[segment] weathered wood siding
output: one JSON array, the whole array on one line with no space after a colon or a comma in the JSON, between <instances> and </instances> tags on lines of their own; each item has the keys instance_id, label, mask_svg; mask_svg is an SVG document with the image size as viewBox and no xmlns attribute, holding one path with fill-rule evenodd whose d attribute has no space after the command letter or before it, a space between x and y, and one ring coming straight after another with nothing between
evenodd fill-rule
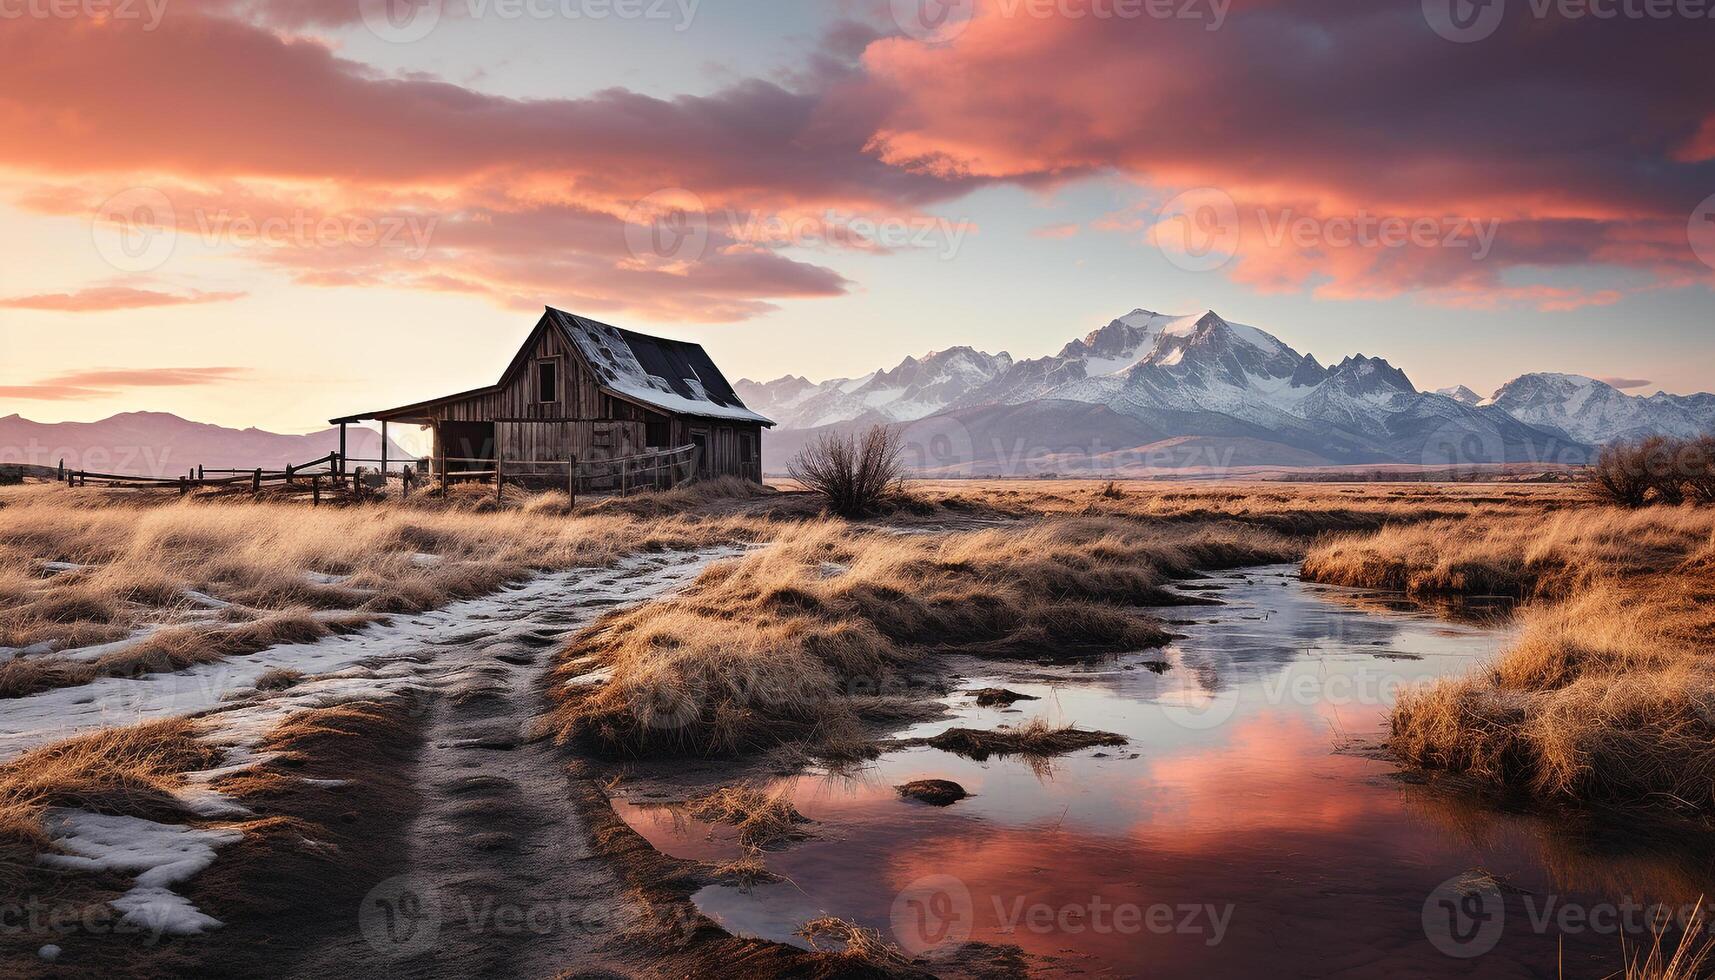
<instances>
[{"instance_id":1,"label":"weathered wood siding","mask_svg":"<svg viewBox=\"0 0 1715 980\"><path fill-rule=\"evenodd\" d=\"M565 336L550 324L536 333L528 353L498 390L436 406L429 414L440 421L494 422L495 449L507 464L562 463L574 455L581 461L594 461L689 444L693 433L702 434L708 448L708 461L702 469L706 475L738 475L761 481L760 425L749 423L731 423L663 413L605 393ZM558 399L549 402L539 401L539 364L546 359L558 365ZM665 446L653 446L648 439L650 419L656 420L655 434L668 436ZM551 469L545 465L538 467L545 476Z\"/></svg>"}]
</instances>

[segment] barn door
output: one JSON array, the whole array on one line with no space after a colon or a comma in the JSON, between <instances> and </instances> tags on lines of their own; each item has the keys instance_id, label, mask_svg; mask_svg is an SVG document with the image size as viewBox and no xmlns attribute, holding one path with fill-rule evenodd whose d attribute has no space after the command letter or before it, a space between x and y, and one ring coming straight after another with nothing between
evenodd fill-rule
<instances>
[{"instance_id":1,"label":"barn door","mask_svg":"<svg viewBox=\"0 0 1715 980\"><path fill-rule=\"evenodd\" d=\"M691 444L697 448L697 467L696 474L699 479L707 479L712 475L713 469L709 436L707 429L691 429L690 434Z\"/></svg>"}]
</instances>

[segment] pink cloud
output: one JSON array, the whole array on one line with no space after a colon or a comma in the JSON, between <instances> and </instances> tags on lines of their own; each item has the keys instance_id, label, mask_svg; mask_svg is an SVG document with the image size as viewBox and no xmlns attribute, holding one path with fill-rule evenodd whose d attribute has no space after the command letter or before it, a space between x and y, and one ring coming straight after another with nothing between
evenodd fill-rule
<instances>
[{"instance_id":1,"label":"pink cloud","mask_svg":"<svg viewBox=\"0 0 1715 980\"><path fill-rule=\"evenodd\" d=\"M206 292L194 290L183 293L173 293L129 287L108 286L86 288L67 293L52 293L0 298L0 308L69 312L100 312L170 306L203 304L232 301L247 296L246 292Z\"/></svg>"}]
</instances>

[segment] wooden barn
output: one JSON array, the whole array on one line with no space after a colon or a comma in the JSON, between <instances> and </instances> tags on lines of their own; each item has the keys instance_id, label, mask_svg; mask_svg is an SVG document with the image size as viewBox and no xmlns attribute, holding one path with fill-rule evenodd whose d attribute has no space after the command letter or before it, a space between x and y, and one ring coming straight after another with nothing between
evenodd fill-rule
<instances>
[{"instance_id":1,"label":"wooden barn","mask_svg":"<svg viewBox=\"0 0 1715 980\"><path fill-rule=\"evenodd\" d=\"M437 475L504 473L510 479L566 480L568 470L620 475L628 462L634 478L652 460L672 460L685 476L704 478L729 475L761 481L760 430L774 422L748 409L700 345L641 334L548 307L499 380L492 385L396 408L333 419L340 428L343 457L345 425L379 420L384 438L388 423L416 424L434 430L432 462Z\"/></svg>"}]
</instances>

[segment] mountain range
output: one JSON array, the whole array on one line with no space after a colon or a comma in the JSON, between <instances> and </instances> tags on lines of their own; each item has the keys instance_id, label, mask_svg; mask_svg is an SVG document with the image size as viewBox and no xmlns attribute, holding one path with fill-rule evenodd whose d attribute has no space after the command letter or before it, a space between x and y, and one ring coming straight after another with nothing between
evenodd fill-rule
<instances>
[{"instance_id":1,"label":"mountain range","mask_svg":"<svg viewBox=\"0 0 1715 980\"><path fill-rule=\"evenodd\" d=\"M251 428L241 430L187 420L165 412L130 412L94 422L39 423L14 414L0 418L0 463L57 467L62 459L68 468L128 475L164 477L182 474L198 466L209 468L275 468L312 461L340 448L337 428L304 435L279 434ZM379 459L380 434L357 426L348 429L347 454L354 459ZM410 457L390 438L389 459L402 460Z\"/></svg>"},{"instance_id":2,"label":"mountain range","mask_svg":"<svg viewBox=\"0 0 1715 980\"><path fill-rule=\"evenodd\" d=\"M1052 356L1021 360L964 346L907 358L892 369L817 383L796 376L734 385L748 406L780 423L764 440L764 467L777 472L791 455L823 430L902 422L908 463L924 473L1134 472L1160 470L1216 470L1242 466L1450 465L1502 463L1579 464L1600 444L1656 432L1685 436L1715 429L1715 394L1633 396L1595 379L1559 374L1523 374L1484 399L1465 385L1426 393L1386 359L1358 354L1326 366L1259 328L1227 321L1212 310L1180 317L1139 309L1064 345Z\"/></svg>"}]
</instances>

